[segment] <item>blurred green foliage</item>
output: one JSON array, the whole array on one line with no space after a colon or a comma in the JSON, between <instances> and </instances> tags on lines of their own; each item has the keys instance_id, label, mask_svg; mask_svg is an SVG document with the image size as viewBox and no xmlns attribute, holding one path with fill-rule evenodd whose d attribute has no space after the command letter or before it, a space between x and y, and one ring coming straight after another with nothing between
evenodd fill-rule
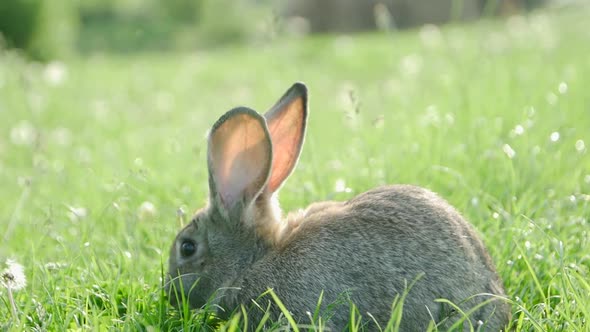
<instances>
[{"instance_id":1,"label":"blurred green foliage","mask_svg":"<svg viewBox=\"0 0 590 332\"><path fill-rule=\"evenodd\" d=\"M104 52L132 52L192 48L249 39L256 31L257 26L251 22L259 21L261 8L266 8L265 15L271 16L270 2L257 0L94 0L66 0L54 1L32 0L2 0L0 4L0 32L4 38L8 47L21 49L32 58L42 60L66 57L75 52L87 53Z\"/></svg>"},{"instance_id":2,"label":"blurred green foliage","mask_svg":"<svg viewBox=\"0 0 590 332\"><path fill-rule=\"evenodd\" d=\"M75 53L117 52L124 53L142 51L154 51L188 49L211 46L239 41L250 41L274 33L275 14L272 9L277 9L278 2L269 0L60 0L54 1L32 0L0 0L0 33L8 47L21 49L32 58L40 60L63 58ZM480 0L493 12L502 2L515 3L520 7L530 7L545 0Z\"/></svg>"},{"instance_id":3,"label":"blurred green foliage","mask_svg":"<svg viewBox=\"0 0 590 332\"><path fill-rule=\"evenodd\" d=\"M12 0L10 1L0 1L0 29L6 42L10 47L27 48L31 41L32 37L37 25L41 5L39 0Z\"/></svg>"},{"instance_id":4,"label":"blurred green foliage","mask_svg":"<svg viewBox=\"0 0 590 332\"><path fill-rule=\"evenodd\" d=\"M46 59L62 57L66 56L72 52L78 29L78 20L76 4L73 0L50 1L36 0L10 0L8 1L0 1L0 33L8 46L24 50L30 56L36 59Z\"/></svg>"},{"instance_id":5,"label":"blurred green foliage","mask_svg":"<svg viewBox=\"0 0 590 332\"><path fill-rule=\"evenodd\" d=\"M166 1L162 1L160 4L164 13L170 18L177 21L181 22L190 23L195 21L198 19L202 6L203 1L187 0L168 0Z\"/></svg>"},{"instance_id":6,"label":"blurred green foliage","mask_svg":"<svg viewBox=\"0 0 590 332\"><path fill-rule=\"evenodd\" d=\"M129 52L192 48L245 40L253 36L255 32L255 25L250 23L259 19L266 7L259 1L247 0L179 0L161 1L156 0L136 1L119 1L108 0L104 1L87 1L80 5L80 17L82 24L77 47L83 53L106 51ZM270 9L265 13L270 16Z\"/></svg>"},{"instance_id":7,"label":"blurred green foliage","mask_svg":"<svg viewBox=\"0 0 590 332\"><path fill-rule=\"evenodd\" d=\"M75 47L75 43L78 37L79 26L79 20L76 0L67 0L51 1L35 0L40 2L40 11L38 19L37 28L34 33L31 43L27 49L27 53L35 59L46 60L54 58L64 58L76 52Z\"/></svg>"}]
</instances>

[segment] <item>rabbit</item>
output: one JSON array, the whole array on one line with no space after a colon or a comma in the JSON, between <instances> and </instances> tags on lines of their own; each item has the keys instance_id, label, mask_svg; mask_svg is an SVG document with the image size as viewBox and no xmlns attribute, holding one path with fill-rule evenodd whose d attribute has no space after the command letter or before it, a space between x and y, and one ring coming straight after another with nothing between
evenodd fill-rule
<instances>
[{"instance_id":1,"label":"rabbit","mask_svg":"<svg viewBox=\"0 0 590 332\"><path fill-rule=\"evenodd\" d=\"M502 283L484 245L474 230L454 208L429 190L409 185L394 185L375 188L344 202L320 202L282 217L276 193L296 166L304 141L308 111L308 94L305 84L295 83L264 116L246 107L234 108L223 115L213 126L208 137L209 201L178 234L170 250L168 278L165 284L170 303L175 307L187 303L192 308L215 308L218 316L227 318L245 305L250 325L256 326L267 310L273 319L280 319L281 311L267 291L272 289L298 324L308 324L319 303L320 313L326 315L325 327L338 332L348 327L353 303L362 317L362 324L368 330L384 329L392 315L392 304L396 298L405 294L400 331L424 331L432 323L445 330L464 317L454 306L436 299L447 299L470 316L459 325L461 330L475 329L493 331L503 330L510 321L510 308L506 301Z\"/></svg>"}]
</instances>

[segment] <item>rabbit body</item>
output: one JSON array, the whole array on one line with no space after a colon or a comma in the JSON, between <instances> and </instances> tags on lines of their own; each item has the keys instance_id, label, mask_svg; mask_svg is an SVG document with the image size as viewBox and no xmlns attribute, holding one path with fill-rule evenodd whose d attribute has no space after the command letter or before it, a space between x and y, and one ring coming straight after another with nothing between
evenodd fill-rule
<instances>
[{"instance_id":1,"label":"rabbit body","mask_svg":"<svg viewBox=\"0 0 590 332\"><path fill-rule=\"evenodd\" d=\"M390 319L395 298L407 292L403 305L401 331L423 331L434 320L440 329L447 329L463 315L452 312L452 306L434 300L447 299L469 314L469 319L462 324L464 330L484 324L480 330L499 331L507 325L510 318L510 306L496 297L504 296L503 287L485 247L471 226L445 201L426 189L408 185L399 185L380 187L361 194L346 202L321 202L281 218L274 194L294 167L303 141L307 108L307 91L303 85L296 83L263 118L253 111L242 108L230 111L214 125L209 141L210 201L178 235L170 251L168 288L171 303L177 305L184 298L195 309L209 303L221 308L220 315L231 313L243 305L247 306L251 325L263 318L264 310L252 305L255 300L263 309L270 303L270 314L277 319L280 311L269 296L259 297L271 288L299 323L308 325L322 295L320 313L329 319L325 325L337 331L345 329L350 319L350 303L356 305L368 330L375 330L375 322L384 328ZM297 132L290 135L282 133L289 130Z\"/></svg>"},{"instance_id":2,"label":"rabbit body","mask_svg":"<svg viewBox=\"0 0 590 332\"><path fill-rule=\"evenodd\" d=\"M483 245L473 230L451 206L432 192L415 186L396 185L374 189L345 202L327 202L311 205L304 214L297 213L297 217L290 221L290 228L277 248L270 250L237 278L233 286L241 289L223 305L231 308L250 303L270 286L298 321L308 321L307 312L315 312L319 294L323 291L323 304L327 305L335 301L344 294L357 306L361 314L370 313L383 328L392 315L391 306L396 295L401 295L416 280L404 302L401 331L425 331L431 318L438 320L448 316L450 308L433 300L441 298L450 300L466 310L490 298L485 296L475 297L465 305L459 303L479 293L503 295L502 287ZM499 331L507 322L508 316L502 303L498 301L486 306L470 316L475 328L478 320L486 323L486 330ZM330 324L336 331L343 330L350 318L350 309L347 302L333 313ZM442 327L449 327L455 319L450 319Z\"/></svg>"}]
</instances>

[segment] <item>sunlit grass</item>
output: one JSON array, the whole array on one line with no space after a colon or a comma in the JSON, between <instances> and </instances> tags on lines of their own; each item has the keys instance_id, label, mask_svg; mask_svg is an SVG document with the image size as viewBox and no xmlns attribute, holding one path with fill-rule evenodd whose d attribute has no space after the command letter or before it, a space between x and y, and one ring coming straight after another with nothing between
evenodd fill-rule
<instances>
[{"instance_id":1,"label":"sunlit grass","mask_svg":"<svg viewBox=\"0 0 590 332\"><path fill-rule=\"evenodd\" d=\"M285 40L279 38L272 43L183 54L147 54L130 57L100 56L47 65L28 63L14 52L0 51L0 262L12 257L24 266L27 287L13 293L16 319L5 290L0 289L0 330L120 329L125 330L203 330L207 325L234 332L244 327L243 313L225 322L187 310L174 311L166 304L161 284L169 248L181 223L179 217L201 206L206 199L205 134L218 115L241 104L264 112L293 81L305 81L310 89L310 126L299 166L282 190L282 207L289 211L323 199L345 199L384 183L410 183L428 187L449 200L475 225L489 249L513 304L513 326L516 331L587 330L590 304L588 219L590 208L590 98L590 23L587 9L535 13L529 17L401 33ZM323 320L311 313L314 324L321 330Z\"/></svg>"}]
</instances>

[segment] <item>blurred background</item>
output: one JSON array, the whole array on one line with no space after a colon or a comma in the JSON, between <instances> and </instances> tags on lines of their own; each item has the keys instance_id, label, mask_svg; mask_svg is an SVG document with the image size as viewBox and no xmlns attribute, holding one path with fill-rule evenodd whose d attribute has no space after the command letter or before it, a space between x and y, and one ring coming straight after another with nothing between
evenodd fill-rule
<instances>
[{"instance_id":1,"label":"blurred background","mask_svg":"<svg viewBox=\"0 0 590 332\"><path fill-rule=\"evenodd\" d=\"M207 132L223 112L241 104L263 112L295 81L307 82L310 92L310 118L305 147L296 171L281 191L281 204L287 212L321 200L346 200L374 186L390 183L409 183L431 188L456 206L481 232L514 303L515 331L588 331L590 258L588 228L590 212L590 56L590 0L0 0L0 267L6 256L23 263L30 282L16 300L21 303L23 330L171 330L166 324L176 324L176 314L161 304L161 280L168 249L178 229L207 198ZM0 288L0 331L8 330L11 315ZM204 318L195 317L197 331Z\"/></svg>"},{"instance_id":2,"label":"blurred background","mask_svg":"<svg viewBox=\"0 0 590 332\"><path fill-rule=\"evenodd\" d=\"M279 1L263 0L60 0L53 1L34 0L1 0L0 5L0 48L19 48L30 58L43 61L66 58L71 56L113 52L122 53L153 51L184 51L222 46L231 43L264 43L284 35L303 35L315 33L350 33L373 30L393 31L428 24L442 24L488 17L518 14L543 6L568 4L573 1L529 0L283 0Z\"/></svg>"}]
</instances>

